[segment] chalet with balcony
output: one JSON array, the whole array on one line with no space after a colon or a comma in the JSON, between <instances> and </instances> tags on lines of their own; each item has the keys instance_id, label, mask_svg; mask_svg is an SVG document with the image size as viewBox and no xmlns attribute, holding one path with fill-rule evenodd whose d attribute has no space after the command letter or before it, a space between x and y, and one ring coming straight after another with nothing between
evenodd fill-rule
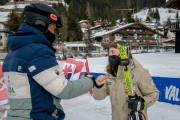
<instances>
[{"instance_id":1,"label":"chalet with balcony","mask_svg":"<svg viewBox=\"0 0 180 120\"><path fill-rule=\"evenodd\" d=\"M176 33L175 42L175 53L180 53L180 19L177 19L176 22L170 24L169 28L170 30L171 31ZM180 10L180 0L169 0L166 4L165 6L171 8L177 9Z\"/></svg>"},{"instance_id":2,"label":"chalet with balcony","mask_svg":"<svg viewBox=\"0 0 180 120\"><path fill-rule=\"evenodd\" d=\"M130 23L122 26L118 26L115 28L111 30L107 31L103 30L105 31L98 32L94 34L93 38L95 42L101 42L105 49L108 48L109 44L114 41L124 41L130 43L131 49L138 50L146 50L147 52L150 50L161 46L161 43L160 38L164 37L163 35L159 33L154 30L153 30L145 25L140 23Z\"/></svg>"}]
</instances>

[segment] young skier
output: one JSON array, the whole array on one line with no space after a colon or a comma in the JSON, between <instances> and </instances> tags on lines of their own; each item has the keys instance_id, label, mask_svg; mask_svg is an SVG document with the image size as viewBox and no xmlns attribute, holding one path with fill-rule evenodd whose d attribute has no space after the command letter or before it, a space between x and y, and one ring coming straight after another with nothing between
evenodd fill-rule
<instances>
[{"instance_id":1,"label":"young skier","mask_svg":"<svg viewBox=\"0 0 180 120\"><path fill-rule=\"evenodd\" d=\"M129 119L129 114L130 116L131 111L140 111L143 119L148 119L147 114L147 109L152 105L158 100L159 93L155 85L152 80L151 76L147 70L134 58L133 58L131 53L129 51L128 54L129 59L128 59L124 61L120 58L120 53L118 49L118 44L123 45L128 44L124 42L115 42L110 45L109 49L108 60L109 58L109 63L107 66L107 74L108 78L104 77L105 84L101 87L94 87L93 90L93 97L97 100L101 100L110 95L110 99L112 108L112 120L136 120L134 119ZM131 75L130 75L132 83L133 89L135 90L135 94L136 95L131 98L127 95L126 86L126 82L125 84L126 79L124 76L124 72L123 68L124 64L128 64L130 67L130 71ZM99 80L99 76L98 78L95 80Z\"/></svg>"}]
</instances>

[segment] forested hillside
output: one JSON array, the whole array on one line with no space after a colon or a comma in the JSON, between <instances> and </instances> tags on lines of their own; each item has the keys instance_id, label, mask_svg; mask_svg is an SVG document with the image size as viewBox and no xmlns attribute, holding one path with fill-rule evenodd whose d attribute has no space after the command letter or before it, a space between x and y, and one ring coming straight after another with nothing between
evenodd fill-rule
<instances>
[{"instance_id":1,"label":"forested hillside","mask_svg":"<svg viewBox=\"0 0 180 120\"><path fill-rule=\"evenodd\" d=\"M58 13L62 15L63 21L63 28L56 31L58 38L62 41L78 41L82 40L83 34L80 27L78 22L83 19L87 19L91 22L91 26L94 26L94 21L100 19L104 21L105 20L109 20L107 21L111 22L111 26L115 25L115 21L118 20L116 19L123 20L123 18L126 18L127 22L134 22L131 16L132 14L137 12L144 8L160 7L164 6L166 0L64 0L68 5L68 9L67 6L60 3L51 5L58 11ZM17 31L18 27L21 22L21 15L17 14L16 10L12 10L12 12L8 15L8 19L7 24L10 26L15 26L8 28L12 31ZM7 2L9 0L2 0ZM159 19L158 16L156 19L160 20Z\"/></svg>"},{"instance_id":2,"label":"forested hillside","mask_svg":"<svg viewBox=\"0 0 180 120\"><path fill-rule=\"evenodd\" d=\"M142 9L145 8L159 7L164 6L166 0L65 0L66 3L69 4L69 12L73 14L79 18L79 20L83 19L96 20L99 18L106 19L110 20L110 21L126 17L130 17L133 12L137 12Z\"/></svg>"}]
</instances>

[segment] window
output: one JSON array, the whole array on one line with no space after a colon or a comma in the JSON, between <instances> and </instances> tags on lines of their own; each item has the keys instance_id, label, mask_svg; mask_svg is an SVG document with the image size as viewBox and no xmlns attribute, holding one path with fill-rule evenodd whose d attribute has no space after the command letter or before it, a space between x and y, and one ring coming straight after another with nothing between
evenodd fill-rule
<instances>
[{"instance_id":1,"label":"window","mask_svg":"<svg viewBox=\"0 0 180 120\"><path fill-rule=\"evenodd\" d=\"M93 51L96 51L97 48L93 46Z\"/></svg>"},{"instance_id":2,"label":"window","mask_svg":"<svg viewBox=\"0 0 180 120\"><path fill-rule=\"evenodd\" d=\"M72 51L73 50L77 51L77 47L72 47Z\"/></svg>"},{"instance_id":3,"label":"window","mask_svg":"<svg viewBox=\"0 0 180 120\"><path fill-rule=\"evenodd\" d=\"M82 51L83 53L83 47L79 47L79 51Z\"/></svg>"},{"instance_id":4,"label":"window","mask_svg":"<svg viewBox=\"0 0 180 120\"><path fill-rule=\"evenodd\" d=\"M0 41L2 38L2 34L0 32Z\"/></svg>"}]
</instances>

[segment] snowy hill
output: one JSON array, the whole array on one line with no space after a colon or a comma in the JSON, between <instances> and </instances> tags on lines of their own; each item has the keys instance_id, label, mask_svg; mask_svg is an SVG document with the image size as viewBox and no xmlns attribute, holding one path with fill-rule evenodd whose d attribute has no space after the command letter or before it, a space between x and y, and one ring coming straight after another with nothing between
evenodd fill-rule
<instances>
[{"instance_id":1,"label":"snowy hill","mask_svg":"<svg viewBox=\"0 0 180 120\"><path fill-rule=\"evenodd\" d=\"M175 19L176 14L177 10L176 9L168 8L158 8L158 9L160 16L160 23L164 24L162 23L166 21L167 21L168 18L173 19ZM2 10L8 9L10 10L16 7L15 6L14 4L8 4L10 5L5 5L1 6L0 4L0 18L0 22L5 22L7 19L7 15L11 12L9 11L10 12L5 11L7 12L1 11ZM138 19L142 21L142 22L146 20L148 12L149 9L145 8L147 9L143 9L137 13L134 14L134 19L138 18ZM17 8L23 8L28 4L17 4ZM154 9L155 12L156 8L152 8L151 7L152 12L153 10ZM68 5L63 1L62 2L64 5ZM179 17L180 15L180 10L178 11L179 13ZM54 0L53 2L55 2Z\"/></svg>"},{"instance_id":2,"label":"snowy hill","mask_svg":"<svg viewBox=\"0 0 180 120\"><path fill-rule=\"evenodd\" d=\"M159 13L160 17L160 23L163 24L164 24L165 21L166 23L169 17L171 20L176 18L177 9L176 11L176 9L168 8L158 8ZM134 14L134 19L138 18L140 21L144 22L146 19L148 14L148 10L150 9L143 9L139 12ZM151 8L152 12L154 10L155 12L156 8ZM180 10L178 10L179 18L180 16Z\"/></svg>"}]
</instances>

